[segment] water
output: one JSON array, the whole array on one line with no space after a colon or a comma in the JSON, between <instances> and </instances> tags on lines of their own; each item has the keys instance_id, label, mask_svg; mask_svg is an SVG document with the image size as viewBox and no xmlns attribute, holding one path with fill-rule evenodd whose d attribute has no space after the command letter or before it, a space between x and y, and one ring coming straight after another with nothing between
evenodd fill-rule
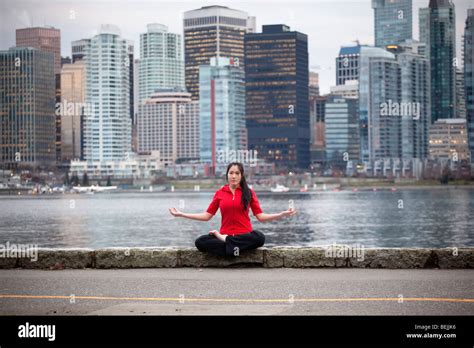
<instances>
[{"instance_id":1,"label":"water","mask_svg":"<svg viewBox=\"0 0 474 348\"><path fill-rule=\"evenodd\" d=\"M308 194L283 194L257 193L265 213L279 212L288 208L289 200L293 200L298 214L290 218L263 224L252 218L253 227L266 233L266 246L285 245L306 246L336 243L361 244L366 247L453 247L474 246L474 222L471 218L474 208L474 190L466 188L438 188L434 189L400 189L396 191L325 192ZM23 196L0 196L0 243L35 244L41 247L87 247L92 248L128 246L194 246L194 240L200 235L220 226L219 212L209 223L171 217L167 209L173 206L179 208L181 199L184 203L183 212L204 212L213 197L213 192L179 193L148 193L108 193L91 195Z\"/></svg>"}]
</instances>

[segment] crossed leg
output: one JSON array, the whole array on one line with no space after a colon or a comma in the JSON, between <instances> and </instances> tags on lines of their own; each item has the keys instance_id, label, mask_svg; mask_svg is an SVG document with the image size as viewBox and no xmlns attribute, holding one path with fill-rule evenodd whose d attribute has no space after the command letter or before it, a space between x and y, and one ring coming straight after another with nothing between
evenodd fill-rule
<instances>
[{"instance_id":1,"label":"crossed leg","mask_svg":"<svg viewBox=\"0 0 474 348\"><path fill-rule=\"evenodd\" d=\"M196 239L195 244L198 250L202 252L208 252L216 255L225 256L236 256L240 255L240 252L247 250L255 249L264 245L265 241L265 235L259 231L255 230L251 232L234 236L227 236L225 242L221 241L217 237L209 235L202 235Z\"/></svg>"}]
</instances>

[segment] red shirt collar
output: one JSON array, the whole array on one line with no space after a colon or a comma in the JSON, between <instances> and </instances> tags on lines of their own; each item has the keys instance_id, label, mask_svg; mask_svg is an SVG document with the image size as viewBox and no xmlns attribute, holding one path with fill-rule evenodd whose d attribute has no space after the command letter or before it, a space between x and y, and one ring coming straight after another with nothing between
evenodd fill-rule
<instances>
[{"instance_id":1,"label":"red shirt collar","mask_svg":"<svg viewBox=\"0 0 474 348\"><path fill-rule=\"evenodd\" d=\"M230 189L229 184L227 184L223 186L223 190L230 192L232 192ZM241 188L240 183L239 186L235 189L237 190L241 190Z\"/></svg>"}]
</instances>

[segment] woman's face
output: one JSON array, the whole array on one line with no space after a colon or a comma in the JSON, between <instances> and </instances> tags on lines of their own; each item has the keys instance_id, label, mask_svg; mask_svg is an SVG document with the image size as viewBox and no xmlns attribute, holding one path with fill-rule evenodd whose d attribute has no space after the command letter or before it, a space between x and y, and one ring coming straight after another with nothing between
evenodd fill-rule
<instances>
[{"instance_id":1,"label":"woman's face","mask_svg":"<svg viewBox=\"0 0 474 348\"><path fill-rule=\"evenodd\" d=\"M228 179L229 185L235 186L235 187L239 185L240 181L241 181L242 175L237 165L232 165L228 172Z\"/></svg>"}]
</instances>

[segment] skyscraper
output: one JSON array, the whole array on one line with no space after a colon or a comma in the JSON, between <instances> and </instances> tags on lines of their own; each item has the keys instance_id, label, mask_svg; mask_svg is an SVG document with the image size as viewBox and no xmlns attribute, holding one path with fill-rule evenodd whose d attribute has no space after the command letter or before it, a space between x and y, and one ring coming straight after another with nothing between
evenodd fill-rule
<instances>
[{"instance_id":1,"label":"skyscraper","mask_svg":"<svg viewBox=\"0 0 474 348\"><path fill-rule=\"evenodd\" d=\"M456 69L456 118L462 118L466 119L466 112L465 95L466 97L465 90L465 80L464 71L460 69Z\"/></svg>"},{"instance_id":2,"label":"skyscraper","mask_svg":"<svg viewBox=\"0 0 474 348\"><path fill-rule=\"evenodd\" d=\"M160 89L182 89L185 87L184 78L184 60L182 56L182 52L181 35L168 32L168 28L163 24L147 24L147 33L140 34L140 50L139 73L139 102L142 102Z\"/></svg>"},{"instance_id":3,"label":"skyscraper","mask_svg":"<svg viewBox=\"0 0 474 348\"><path fill-rule=\"evenodd\" d=\"M132 40L127 40L128 59L129 73L129 115L131 120L133 125L134 117L134 80L135 82L134 75L134 44Z\"/></svg>"},{"instance_id":4,"label":"skyscraper","mask_svg":"<svg viewBox=\"0 0 474 348\"><path fill-rule=\"evenodd\" d=\"M52 52L54 55L54 74L60 74L61 70L61 41L60 30L53 27L33 27L29 28L16 29L16 47L30 47L39 49L48 52Z\"/></svg>"},{"instance_id":5,"label":"skyscraper","mask_svg":"<svg viewBox=\"0 0 474 348\"><path fill-rule=\"evenodd\" d=\"M102 25L99 33L90 40L85 49L86 81L86 104L90 106L90 114L85 115L84 124L84 159L88 161L119 161L127 158L131 151L131 126L129 96L130 90L129 71L131 67L128 47L130 42L120 37L120 30L114 25Z\"/></svg>"},{"instance_id":6,"label":"skyscraper","mask_svg":"<svg viewBox=\"0 0 474 348\"><path fill-rule=\"evenodd\" d=\"M55 90L54 57L53 53L31 48L15 48L0 52L0 112L0 160L6 168L16 168L22 165L45 168L54 166L56 158L55 147L55 136L56 132L55 123Z\"/></svg>"},{"instance_id":7,"label":"skyscraper","mask_svg":"<svg viewBox=\"0 0 474 348\"><path fill-rule=\"evenodd\" d=\"M414 158L421 159L427 158L428 154L428 146L429 128L431 120L431 99L430 76L430 65L428 59L421 54L424 50L424 45L416 41L409 40L400 44L397 48L393 48L399 66L400 82L400 103L401 133L401 158L409 160Z\"/></svg>"},{"instance_id":8,"label":"skyscraper","mask_svg":"<svg viewBox=\"0 0 474 348\"><path fill-rule=\"evenodd\" d=\"M125 64L128 64L130 68L129 71L129 84L130 88L129 97L129 104L130 106L129 115L133 122L135 111L135 86L135 72L134 65L135 67L134 50L134 44L132 40L127 40L128 57L128 61L125 61ZM84 60L86 56L86 51L88 46L90 46L91 39L82 39L71 42L72 54L72 62L74 63L79 60Z\"/></svg>"},{"instance_id":9,"label":"skyscraper","mask_svg":"<svg viewBox=\"0 0 474 348\"><path fill-rule=\"evenodd\" d=\"M468 140L471 157L471 163L474 163L474 9L469 9L465 24L464 38L463 42L464 60L464 74L465 94L466 114L468 133Z\"/></svg>"},{"instance_id":10,"label":"skyscraper","mask_svg":"<svg viewBox=\"0 0 474 348\"><path fill-rule=\"evenodd\" d=\"M83 59L71 64L64 64L61 73L61 105L60 110L61 118L61 144L62 148L61 151L62 161L68 161L82 158L82 119L87 110L85 103L85 67Z\"/></svg>"},{"instance_id":11,"label":"skyscraper","mask_svg":"<svg viewBox=\"0 0 474 348\"><path fill-rule=\"evenodd\" d=\"M309 73L309 95L310 99L313 97L319 96L319 74L315 72L311 71Z\"/></svg>"},{"instance_id":12,"label":"skyscraper","mask_svg":"<svg viewBox=\"0 0 474 348\"><path fill-rule=\"evenodd\" d=\"M412 0L372 0L372 7L374 10L374 22L375 46L383 48L388 45L395 45L407 40L412 39Z\"/></svg>"},{"instance_id":13,"label":"skyscraper","mask_svg":"<svg viewBox=\"0 0 474 348\"><path fill-rule=\"evenodd\" d=\"M360 62L360 54L361 44L356 46L344 46L340 48L339 54L336 58L336 85L344 85L346 81L351 80L358 80L359 76Z\"/></svg>"},{"instance_id":14,"label":"skyscraper","mask_svg":"<svg viewBox=\"0 0 474 348\"><path fill-rule=\"evenodd\" d=\"M244 67L244 37L245 33L255 32L255 17L249 17L247 13L242 11L236 10L223 6L206 6L199 9L188 11L184 13L183 25L184 31L185 71L185 79L186 89L192 93L193 100L199 99L199 65L208 65L211 58L215 56L233 58L234 63Z\"/></svg>"},{"instance_id":15,"label":"skyscraper","mask_svg":"<svg viewBox=\"0 0 474 348\"><path fill-rule=\"evenodd\" d=\"M60 30L53 27L33 27L29 28L16 29L16 47L30 47L39 49L43 51L53 53L54 57L54 69L56 89L56 103L61 102L61 87L60 83L61 61L61 43ZM56 132L56 138L55 142L56 152L56 161L59 163L61 159L61 117L57 115L55 124Z\"/></svg>"},{"instance_id":16,"label":"skyscraper","mask_svg":"<svg viewBox=\"0 0 474 348\"><path fill-rule=\"evenodd\" d=\"M331 86L330 89L330 94L334 95L338 95L343 97L347 97L358 98L359 94L359 84L358 80L348 80L342 85Z\"/></svg>"},{"instance_id":17,"label":"skyscraper","mask_svg":"<svg viewBox=\"0 0 474 348\"><path fill-rule=\"evenodd\" d=\"M287 25L264 25L262 33L246 34L245 39L245 47L246 109L249 149L257 150L260 158L288 168L308 168L310 160L309 150L310 134L309 129L310 125L308 95L308 40L307 35L296 31L291 31Z\"/></svg>"},{"instance_id":18,"label":"skyscraper","mask_svg":"<svg viewBox=\"0 0 474 348\"><path fill-rule=\"evenodd\" d=\"M191 94L179 89L169 90L161 89L139 105L139 111L137 117L137 122L138 152L145 152L159 151L161 160L166 164L173 164L178 160L195 160L199 159L199 101L191 101Z\"/></svg>"},{"instance_id":19,"label":"skyscraper","mask_svg":"<svg viewBox=\"0 0 474 348\"><path fill-rule=\"evenodd\" d=\"M84 59L86 47L90 43L90 39L82 39L80 40L72 41L71 45L72 57L72 63L74 63L78 60Z\"/></svg>"},{"instance_id":20,"label":"skyscraper","mask_svg":"<svg viewBox=\"0 0 474 348\"><path fill-rule=\"evenodd\" d=\"M346 98L339 96L329 96L325 106L325 129L326 157L329 162L333 164L340 164L351 160L356 160L360 157L359 152L359 145L358 128L359 124L358 109L358 98Z\"/></svg>"},{"instance_id":21,"label":"skyscraper","mask_svg":"<svg viewBox=\"0 0 474 348\"><path fill-rule=\"evenodd\" d=\"M247 138L245 124L245 90L244 71L242 67L234 65L233 59L222 57L212 57L209 66L201 65L199 74L200 78L200 156L201 162L210 163L212 168L216 168L219 158L228 158L232 154L236 155L238 150L247 150Z\"/></svg>"},{"instance_id":22,"label":"skyscraper","mask_svg":"<svg viewBox=\"0 0 474 348\"><path fill-rule=\"evenodd\" d=\"M317 164L321 165L325 160L325 151L326 147L325 134L325 106L328 96L318 96L310 98L310 109L310 155L312 164Z\"/></svg>"},{"instance_id":23,"label":"skyscraper","mask_svg":"<svg viewBox=\"0 0 474 348\"><path fill-rule=\"evenodd\" d=\"M430 59L431 69L432 116L431 123L441 118L456 118L456 66L461 64L455 59L456 55L455 32L455 8L452 0L430 0L428 8L420 8L419 13L420 37L420 41L426 44L426 56Z\"/></svg>"},{"instance_id":24,"label":"skyscraper","mask_svg":"<svg viewBox=\"0 0 474 348\"><path fill-rule=\"evenodd\" d=\"M368 115L368 133L369 159L373 160L393 158L402 158L401 133L401 115L385 113L383 107L388 103L387 109L393 109L389 106L399 104L401 99L401 77L398 64L394 57L375 57L370 59L370 74L369 78L370 90L370 111Z\"/></svg>"},{"instance_id":25,"label":"skyscraper","mask_svg":"<svg viewBox=\"0 0 474 348\"><path fill-rule=\"evenodd\" d=\"M139 59L135 59L133 65L134 74L133 77L134 78L133 85L134 104L133 105L133 116L134 114L132 125L132 151L137 153L138 149L137 126L137 119L139 104L140 104L139 100Z\"/></svg>"},{"instance_id":26,"label":"skyscraper","mask_svg":"<svg viewBox=\"0 0 474 348\"><path fill-rule=\"evenodd\" d=\"M371 60L374 59L386 58L394 61L395 56L391 53L381 48L374 47L362 46L360 50L359 84L359 119L360 155L360 160L364 162L371 160L371 152L369 146L369 139L372 135L372 129L373 125L369 124L373 112L372 110L374 105L372 101L373 96L371 76L372 71ZM379 83L389 83L388 80L379 79ZM380 110L380 105L376 105L376 110Z\"/></svg>"},{"instance_id":27,"label":"skyscraper","mask_svg":"<svg viewBox=\"0 0 474 348\"><path fill-rule=\"evenodd\" d=\"M379 48L365 47L361 49L361 64L359 96L360 100L360 114L361 160L365 162L383 159L423 159L427 157L428 133L431 111L429 67L428 59L420 54L423 50L423 44L409 40L399 45L391 45L390 52Z\"/></svg>"}]
</instances>

